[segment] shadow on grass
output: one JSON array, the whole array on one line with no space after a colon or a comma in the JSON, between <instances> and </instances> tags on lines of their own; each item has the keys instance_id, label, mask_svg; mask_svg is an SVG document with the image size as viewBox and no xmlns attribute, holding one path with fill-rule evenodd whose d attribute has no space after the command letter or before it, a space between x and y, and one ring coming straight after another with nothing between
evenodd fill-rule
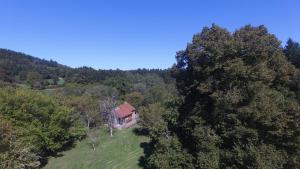
<instances>
[{"instance_id":1,"label":"shadow on grass","mask_svg":"<svg viewBox=\"0 0 300 169\"><path fill-rule=\"evenodd\" d=\"M138 127L137 127L133 129L133 133L138 136L149 136L149 131L146 129Z\"/></svg>"},{"instance_id":2,"label":"shadow on grass","mask_svg":"<svg viewBox=\"0 0 300 169\"><path fill-rule=\"evenodd\" d=\"M41 159L39 160L41 164L40 163L40 168L42 168L47 165L48 161L48 159L52 157L56 158L61 157L63 156L63 152L66 151L70 150L76 146L76 142L75 140L71 142L70 142L64 146L57 152L51 152L49 151L45 153L42 156L41 154Z\"/></svg>"},{"instance_id":3,"label":"shadow on grass","mask_svg":"<svg viewBox=\"0 0 300 169\"><path fill-rule=\"evenodd\" d=\"M152 169L146 164L148 164L147 161L149 157L153 152L153 144L150 142L143 142L139 144L141 145L140 146L143 150L144 155L139 158L139 164L138 162L139 166L140 166L145 169ZM137 135L138 136L149 136L149 131L145 129L141 128L138 127L133 130L133 133Z\"/></svg>"},{"instance_id":4,"label":"shadow on grass","mask_svg":"<svg viewBox=\"0 0 300 169\"><path fill-rule=\"evenodd\" d=\"M142 142L140 145L141 149L142 147L144 151L144 155L139 158L139 162L138 164L145 169L151 169L148 164L148 161L147 161L150 156L153 152L153 147L151 143L152 142L148 143L150 142Z\"/></svg>"}]
</instances>

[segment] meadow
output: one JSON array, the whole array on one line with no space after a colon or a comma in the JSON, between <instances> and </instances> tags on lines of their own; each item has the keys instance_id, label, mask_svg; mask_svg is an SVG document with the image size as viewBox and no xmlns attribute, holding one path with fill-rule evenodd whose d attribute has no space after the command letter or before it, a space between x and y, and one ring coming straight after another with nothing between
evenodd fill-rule
<instances>
[{"instance_id":1,"label":"meadow","mask_svg":"<svg viewBox=\"0 0 300 169\"><path fill-rule=\"evenodd\" d=\"M110 137L105 131L101 130L100 135L98 139L98 143L95 152L89 143L89 139L86 139L80 142L78 142L76 146L70 150L64 152L58 157L53 157L49 158L47 165L42 169L138 169L142 168L139 164L139 159L143 154L143 148L141 147L141 143L150 141L147 137L143 136L136 135L134 132L134 128L129 128L131 129L127 129L115 132L113 137Z\"/></svg>"}]
</instances>

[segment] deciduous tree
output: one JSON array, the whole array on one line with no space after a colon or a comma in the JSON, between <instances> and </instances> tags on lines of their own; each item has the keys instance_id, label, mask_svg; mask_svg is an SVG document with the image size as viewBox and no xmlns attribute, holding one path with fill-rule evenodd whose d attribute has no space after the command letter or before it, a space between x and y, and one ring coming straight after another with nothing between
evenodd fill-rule
<instances>
[{"instance_id":1,"label":"deciduous tree","mask_svg":"<svg viewBox=\"0 0 300 169\"><path fill-rule=\"evenodd\" d=\"M216 25L206 27L193 37L192 43L188 44L186 49L177 53L177 63L173 68L176 79L177 88L183 100L178 109L179 115L171 132L180 142L176 149L188 154L193 160L185 160L185 165L194 168L212 169L223 168L237 169L241 168L288 169L297 169L300 165L300 142L299 138L300 132L300 106L294 90L295 68L287 61L282 50L280 41L263 26L254 27L247 25L232 33ZM155 155L164 157L165 151L159 150ZM159 163L172 164L170 160ZM155 168L164 168L157 164Z\"/></svg>"}]
</instances>

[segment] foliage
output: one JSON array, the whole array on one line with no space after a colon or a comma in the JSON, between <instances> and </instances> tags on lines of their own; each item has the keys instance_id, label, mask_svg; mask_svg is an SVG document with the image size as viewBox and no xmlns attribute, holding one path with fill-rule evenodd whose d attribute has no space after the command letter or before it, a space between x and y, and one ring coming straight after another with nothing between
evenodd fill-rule
<instances>
[{"instance_id":1,"label":"foliage","mask_svg":"<svg viewBox=\"0 0 300 169\"><path fill-rule=\"evenodd\" d=\"M157 142L153 142L153 138L151 144L155 145L150 149L154 152L151 152L151 156L147 157L148 159L147 166L144 168L155 169L159 169L157 168L166 169L176 169L187 168L192 169L193 167L191 164L192 159L191 155L186 152L186 151L182 149L181 143L179 141L177 137L169 136L168 138L164 137L159 137L159 139L157 139Z\"/></svg>"},{"instance_id":2,"label":"foliage","mask_svg":"<svg viewBox=\"0 0 300 169\"><path fill-rule=\"evenodd\" d=\"M120 78L109 78L104 81L104 83L105 85L113 87L117 89L121 95L124 95L128 93L132 87L131 84L128 80L129 79L118 77Z\"/></svg>"},{"instance_id":3,"label":"foliage","mask_svg":"<svg viewBox=\"0 0 300 169\"><path fill-rule=\"evenodd\" d=\"M26 81L28 74L30 77L30 72L35 72L35 74L39 73L43 80L44 79L57 79L58 77L62 77L67 74L67 72L71 70L71 69L65 66L61 65L56 62L51 60L49 61L36 58L32 56L10 50L4 49L0 49L0 80L2 80L12 82L22 82Z\"/></svg>"},{"instance_id":4,"label":"foliage","mask_svg":"<svg viewBox=\"0 0 300 169\"><path fill-rule=\"evenodd\" d=\"M199 33L194 36L192 43L187 46L186 50L177 53L177 64L173 67L173 72L179 93L183 99L178 106L178 115L175 121L170 119L167 124L171 137L158 137L158 141L153 143L153 147L163 147L154 150L148 161L148 165L154 168L226 168L230 169L247 168L283 168L290 169L299 167L300 145L299 139L300 133L299 127L300 111L299 101L296 96L295 89L296 70L286 59L279 42L274 35L269 34L265 26L254 27L247 25L233 33L213 24L210 28L206 27ZM185 164L172 164L173 159L165 157L172 157L180 155L179 159L186 157L181 161ZM164 144L160 142L171 142L175 139L176 143Z\"/></svg>"},{"instance_id":5,"label":"foliage","mask_svg":"<svg viewBox=\"0 0 300 169\"><path fill-rule=\"evenodd\" d=\"M90 67L71 68L60 64L51 60L50 61L44 60L25 54L5 49L0 49L0 80L13 83L29 84L32 88L37 89L51 88L60 87L66 84L70 83L87 85L92 84L102 85L117 89L120 95L124 95L134 91L133 89L135 84L144 84L148 88L154 85L174 84L174 80L171 76L171 73L169 69L165 70L155 69L141 69L125 71L119 70L96 70ZM137 91L143 93L143 92Z\"/></svg>"},{"instance_id":6,"label":"foliage","mask_svg":"<svg viewBox=\"0 0 300 169\"><path fill-rule=\"evenodd\" d=\"M286 56L291 63L295 65L295 67L300 68L300 45L299 43L294 41L291 39L290 38L287 42L286 46L285 47L284 52Z\"/></svg>"},{"instance_id":7,"label":"foliage","mask_svg":"<svg viewBox=\"0 0 300 169\"><path fill-rule=\"evenodd\" d=\"M28 72L27 75L27 83L30 84L31 87L36 88L41 88L42 79L41 75L37 72Z\"/></svg>"},{"instance_id":8,"label":"foliage","mask_svg":"<svg viewBox=\"0 0 300 169\"><path fill-rule=\"evenodd\" d=\"M152 132L156 133L158 131L156 130L161 130L160 128L165 126L164 123L162 116L163 114L166 110L164 106L160 103L153 103L155 104L150 104L140 110L140 116L139 114L140 119L139 122L138 122L141 128L142 129L147 131L148 132Z\"/></svg>"},{"instance_id":9,"label":"foliage","mask_svg":"<svg viewBox=\"0 0 300 169\"><path fill-rule=\"evenodd\" d=\"M38 158L40 158L29 150L33 146L28 144L26 144L22 139L18 138L17 139L17 134L11 123L3 118L4 117L0 116L0 168L13 169L20 169L28 167L31 168L37 168L39 165Z\"/></svg>"},{"instance_id":10,"label":"foliage","mask_svg":"<svg viewBox=\"0 0 300 169\"><path fill-rule=\"evenodd\" d=\"M69 107L72 107L73 109L74 115L76 114L80 116L82 118L85 123L87 128L100 126L102 124L102 120L100 114L100 109L97 100L95 100L89 97L85 96L61 96L61 95L57 98L61 100L60 102Z\"/></svg>"},{"instance_id":11,"label":"foliage","mask_svg":"<svg viewBox=\"0 0 300 169\"><path fill-rule=\"evenodd\" d=\"M124 98L124 100L128 102L134 106L136 108L138 108L142 106L144 101L145 100L143 95L140 93L135 91L135 92L130 93L125 95Z\"/></svg>"},{"instance_id":12,"label":"foliage","mask_svg":"<svg viewBox=\"0 0 300 169\"><path fill-rule=\"evenodd\" d=\"M1 152L1 160L6 161L5 166L15 168L32 168L39 166L39 159L62 150L66 146L72 144L76 139L80 138L85 133L80 122L72 116L72 112L69 108L62 106L51 98L40 93L22 89L15 89L5 87L7 88L1 88L0 93L0 114L4 121L1 120L1 130L5 130L6 135L0 135L4 138L2 144L9 145L3 155ZM10 140L8 142L4 140Z\"/></svg>"}]
</instances>

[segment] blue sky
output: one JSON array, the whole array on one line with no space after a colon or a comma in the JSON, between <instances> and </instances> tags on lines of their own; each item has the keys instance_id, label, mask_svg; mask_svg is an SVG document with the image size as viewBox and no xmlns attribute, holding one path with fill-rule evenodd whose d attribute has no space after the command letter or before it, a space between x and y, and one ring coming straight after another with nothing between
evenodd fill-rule
<instances>
[{"instance_id":1,"label":"blue sky","mask_svg":"<svg viewBox=\"0 0 300 169\"><path fill-rule=\"evenodd\" d=\"M89 0L0 0L0 48L6 48L26 53L40 58L56 60L60 63L73 67L88 66L99 69L169 68L175 61L175 52L185 48L187 43L191 41L192 35L201 31L202 27L215 23L232 31L241 27L246 24L259 25L263 24L267 26L270 32L276 34L279 39L284 42L290 37L299 42L300 38L300 0L209 0L203 1L197 0L193 1L189 0L101 0L94 1Z\"/></svg>"}]
</instances>

